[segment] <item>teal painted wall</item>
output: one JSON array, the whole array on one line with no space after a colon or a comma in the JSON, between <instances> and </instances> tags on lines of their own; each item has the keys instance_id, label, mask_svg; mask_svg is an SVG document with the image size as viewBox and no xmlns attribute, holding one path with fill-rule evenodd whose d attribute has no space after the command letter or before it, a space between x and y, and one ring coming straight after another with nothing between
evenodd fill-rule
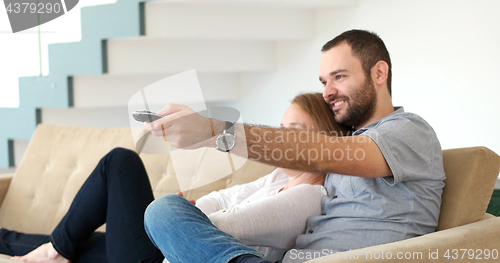
<instances>
[{"instance_id":1,"label":"teal painted wall","mask_svg":"<svg viewBox=\"0 0 500 263\"><path fill-rule=\"evenodd\" d=\"M111 38L137 36L141 34L143 22L141 12L141 3L148 0L119 0L114 4L85 7L81 8L82 42L54 44L49 45L49 75L43 76L23 77L19 78L19 95L20 107L15 109L9 108L0 109L0 122L3 126L0 130L0 168L6 168L13 164L12 156L9 152L9 140L21 139L26 140L30 139L37 124L36 110L44 107L59 108L71 107L73 100L70 79L72 75L91 74L104 74L103 52L102 47L103 40Z\"/></svg>"}]
</instances>

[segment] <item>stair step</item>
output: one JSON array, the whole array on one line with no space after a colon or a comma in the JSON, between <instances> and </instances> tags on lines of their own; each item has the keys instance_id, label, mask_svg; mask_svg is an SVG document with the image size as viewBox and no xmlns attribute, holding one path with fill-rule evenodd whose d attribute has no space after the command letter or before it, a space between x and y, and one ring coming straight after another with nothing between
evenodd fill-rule
<instances>
[{"instance_id":1,"label":"stair step","mask_svg":"<svg viewBox=\"0 0 500 263\"><path fill-rule=\"evenodd\" d=\"M73 77L74 107L78 108L95 107L106 107L127 106L131 97L141 89L157 81L174 74L175 73L164 73L162 74L144 74L122 75L107 74L101 75L82 75ZM240 94L241 77L241 73L221 72L196 72L205 101L210 102L233 100L238 99Z\"/></svg>"},{"instance_id":2,"label":"stair step","mask_svg":"<svg viewBox=\"0 0 500 263\"><path fill-rule=\"evenodd\" d=\"M360 0L155 0L151 2L153 2L156 4L167 4L176 3L191 4L202 5L206 4L208 5L231 6L235 6L243 8L254 7L265 7L288 8L326 8L331 7L352 6L357 4Z\"/></svg>"},{"instance_id":3,"label":"stair step","mask_svg":"<svg viewBox=\"0 0 500 263\"><path fill-rule=\"evenodd\" d=\"M138 37L130 38L108 39L107 46L108 74L147 74L169 72L180 72L195 69L199 71L229 71L233 72L250 71L266 71L275 69L276 44L270 41L230 40L184 40L157 38Z\"/></svg>"},{"instance_id":4,"label":"stair step","mask_svg":"<svg viewBox=\"0 0 500 263\"><path fill-rule=\"evenodd\" d=\"M45 108L41 110L41 119L42 123L50 124L75 126L98 127L130 127L129 119L128 106L123 107L90 108Z\"/></svg>"},{"instance_id":5,"label":"stair step","mask_svg":"<svg viewBox=\"0 0 500 263\"><path fill-rule=\"evenodd\" d=\"M7 168L0 168L0 177L1 177L7 174L14 174L16 171L17 167L11 167Z\"/></svg>"},{"instance_id":6,"label":"stair step","mask_svg":"<svg viewBox=\"0 0 500 263\"><path fill-rule=\"evenodd\" d=\"M23 140L15 139L17 140L13 140L14 152L14 161L15 167L18 167L25 153L29 143L29 140Z\"/></svg>"},{"instance_id":7,"label":"stair step","mask_svg":"<svg viewBox=\"0 0 500 263\"><path fill-rule=\"evenodd\" d=\"M315 13L313 9L291 7L287 8L258 4L237 4L225 2L191 2L156 1L145 3L145 34L149 37L165 37L175 39L183 38L194 39L259 39L276 40L305 39L313 37L315 32Z\"/></svg>"}]
</instances>

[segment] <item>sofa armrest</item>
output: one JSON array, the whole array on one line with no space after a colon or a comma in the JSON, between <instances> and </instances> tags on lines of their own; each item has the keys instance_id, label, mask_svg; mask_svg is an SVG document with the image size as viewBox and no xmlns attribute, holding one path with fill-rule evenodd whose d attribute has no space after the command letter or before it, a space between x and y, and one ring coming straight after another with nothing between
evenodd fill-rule
<instances>
[{"instance_id":1,"label":"sofa armrest","mask_svg":"<svg viewBox=\"0 0 500 263\"><path fill-rule=\"evenodd\" d=\"M0 175L0 205L2 204L5 197L11 181L14 175L15 174L4 174Z\"/></svg>"},{"instance_id":2,"label":"sofa armrest","mask_svg":"<svg viewBox=\"0 0 500 263\"><path fill-rule=\"evenodd\" d=\"M448 258L454 262L470 262L468 253L472 250L474 259L481 258L480 262L498 262L500 246L500 216L482 220L462 226L440 231L417 237L397 242L347 252L330 255L308 261L308 263L363 262L396 262L405 261L407 256L419 262L437 262L446 261ZM493 248L497 250L496 259L491 258ZM486 260L485 255L486 250L489 250L490 258ZM396 257L403 257L402 260ZM391 256L393 259L386 259Z\"/></svg>"},{"instance_id":3,"label":"sofa armrest","mask_svg":"<svg viewBox=\"0 0 500 263\"><path fill-rule=\"evenodd\" d=\"M486 212L481 220L485 220L488 219L496 217L495 216L491 214L487 213Z\"/></svg>"}]
</instances>

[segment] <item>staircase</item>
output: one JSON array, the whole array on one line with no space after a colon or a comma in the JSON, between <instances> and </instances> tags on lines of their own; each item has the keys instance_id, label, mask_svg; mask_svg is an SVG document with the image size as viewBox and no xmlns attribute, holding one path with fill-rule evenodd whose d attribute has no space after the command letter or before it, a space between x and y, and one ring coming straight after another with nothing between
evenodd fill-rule
<instances>
[{"instance_id":1,"label":"staircase","mask_svg":"<svg viewBox=\"0 0 500 263\"><path fill-rule=\"evenodd\" d=\"M240 100L242 92L241 87L242 79L251 78L257 74L272 74L277 64L277 45L284 42L309 40L315 37L316 8L356 5L356 1L344 0L254 0L250 1L236 0L228 1L204 0L168 1L118 0L116 4L87 7L81 8L82 30L82 42L49 45L49 75L40 77L23 77L19 79L20 107L13 109L0 109L0 121L3 126L0 132L0 167L14 166L38 123L48 123L104 127L125 127L129 125L127 103L132 95L149 84L173 74L196 68L206 102L215 103Z\"/></svg>"}]
</instances>

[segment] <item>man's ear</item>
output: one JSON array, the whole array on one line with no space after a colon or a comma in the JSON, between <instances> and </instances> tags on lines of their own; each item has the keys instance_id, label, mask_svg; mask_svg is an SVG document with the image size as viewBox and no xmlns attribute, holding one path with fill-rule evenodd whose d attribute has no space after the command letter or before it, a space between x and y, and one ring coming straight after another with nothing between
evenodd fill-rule
<instances>
[{"instance_id":1,"label":"man's ear","mask_svg":"<svg viewBox=\"0 0 500 263\"><path fill-rule=\"evenodd\" d=\"M384 61L380 60L373 66L371 71L372 73L372 78L375 85L380 86L387 82L388 72L389 74L389 68L388 64Z\"/></svg>"}]
</instances>

